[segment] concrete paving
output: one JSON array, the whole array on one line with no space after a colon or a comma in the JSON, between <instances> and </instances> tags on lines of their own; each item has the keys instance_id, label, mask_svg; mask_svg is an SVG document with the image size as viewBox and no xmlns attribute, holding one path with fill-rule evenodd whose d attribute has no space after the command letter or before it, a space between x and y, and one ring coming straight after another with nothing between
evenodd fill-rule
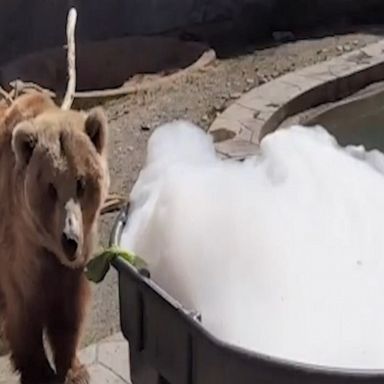
<instances>
[{"instance_id":1,"label":"concrete paving","mask_svg":"<svg viewBox=\"0 0 384 384\"><path fill-rule=\"evenodd\" d=\"M80 358L83 364L87 365L91 378L91 384L131 384L129 364L129 351L128 344L120 332L113 335L95 344L89 346L80 352ZM18 376L12 372L8 356L0 358L0 384L18 384Z\"/></svg>"}]
</instances>

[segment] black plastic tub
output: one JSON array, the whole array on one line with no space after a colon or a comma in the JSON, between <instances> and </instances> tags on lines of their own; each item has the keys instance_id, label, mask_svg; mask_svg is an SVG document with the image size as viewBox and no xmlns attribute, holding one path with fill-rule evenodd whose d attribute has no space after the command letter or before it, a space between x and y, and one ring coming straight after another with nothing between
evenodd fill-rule
<instances>
[{"instance_id":1,"label":"black plastic tub","mask_svg":"<svg viewBox=\"0 0 384 384\"><path fill-rule=\"evenodd\" d=\"M302 364L266 356L229 345L217 339L204 329L197 315L186 310L151 280L147 271L138 271L123 260L118 258L113 265L118 272L121 328L124 336L129 341L132 379L134 384L153 384L157 383L184 384L317 384L384 383L384 371L360 370L346 370ZM128 206L118 216L111 235L111 244L119 246L122 232L128 220Z\"/></svg>"}]
</instances>

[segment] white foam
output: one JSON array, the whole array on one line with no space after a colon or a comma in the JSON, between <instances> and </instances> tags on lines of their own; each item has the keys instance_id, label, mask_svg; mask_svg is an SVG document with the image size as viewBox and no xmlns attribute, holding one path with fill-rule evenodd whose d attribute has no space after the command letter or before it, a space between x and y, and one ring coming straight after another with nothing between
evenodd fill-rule
<instances>
[{"instance_id":1,"label":"white foam","mask_svg":"<svg viewBox=\"0 0 384 384\"><path fill-rule=\"evenodd\" d=\"M260 155L242 163L216 158L211 138L198 128L186 122L175 122L157 129L149 141L147 162L131 194L130 223L123 233L122 245L138 253L149 262L152 277L163 288L189 308L201 312L204 326L218 337L231 343L269 355L322 365L355 368L384 368L384 156L378 151L367 152L361 147L340 148L333 137L320 127L308 128L296 126L273 133L262 139Z\"/></svg>"}]
</instances>

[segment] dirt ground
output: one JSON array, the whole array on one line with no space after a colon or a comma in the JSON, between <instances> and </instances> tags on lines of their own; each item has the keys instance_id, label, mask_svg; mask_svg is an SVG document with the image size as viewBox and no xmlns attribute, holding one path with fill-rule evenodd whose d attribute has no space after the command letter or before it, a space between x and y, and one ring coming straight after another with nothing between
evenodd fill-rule
<instances>
[{"instance_id":1,"label":"dirt ground","mask_svg":"<svg viewBox=\"0 0 384 384\"><path fill-rule=\"evenodd\" d=\"M189 120L206 129L217 115L244 92L256 86L290 71L322 61L379 40L382 31L378 29L370 29L363 32L353 33L329 37L317 37L268 48L248 48L245 53L225 59L218 59L208 67L196 73L191 73L180 79L156 89L109 102L105 105L110 121L110 166L112 181L112 191L128 195L143 164L147 140L154 128L162 123L181 118ZM110 334L119 328L117 276L115 271L111 271L104 282L94 288L94 299L85 341L87 344ZM108 239L115 214L108 214L101 219L101 240L105 244Z\"/></svg>"}]
</instances>

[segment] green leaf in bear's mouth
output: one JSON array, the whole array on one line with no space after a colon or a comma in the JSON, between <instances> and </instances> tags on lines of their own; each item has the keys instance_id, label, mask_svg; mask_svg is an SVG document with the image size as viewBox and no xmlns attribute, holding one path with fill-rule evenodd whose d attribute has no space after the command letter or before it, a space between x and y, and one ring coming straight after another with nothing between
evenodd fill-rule
<instances>
[{"instance_id":1,"label":"green leaf in bear's mouth","mask_svg":"<svg viewBox=\"0 0 384 384\"><path fill-rule=\"evenodd\" d=\"M115 258L120 257L138 269L146 268L148 266L144 260L132 253L117 247L111 247L102 251L89 261L85 269L85 274L88 279L89 280L95 283L99 283L104 279L110 268L111 264Z\"/></svg>"}]
</instances>

